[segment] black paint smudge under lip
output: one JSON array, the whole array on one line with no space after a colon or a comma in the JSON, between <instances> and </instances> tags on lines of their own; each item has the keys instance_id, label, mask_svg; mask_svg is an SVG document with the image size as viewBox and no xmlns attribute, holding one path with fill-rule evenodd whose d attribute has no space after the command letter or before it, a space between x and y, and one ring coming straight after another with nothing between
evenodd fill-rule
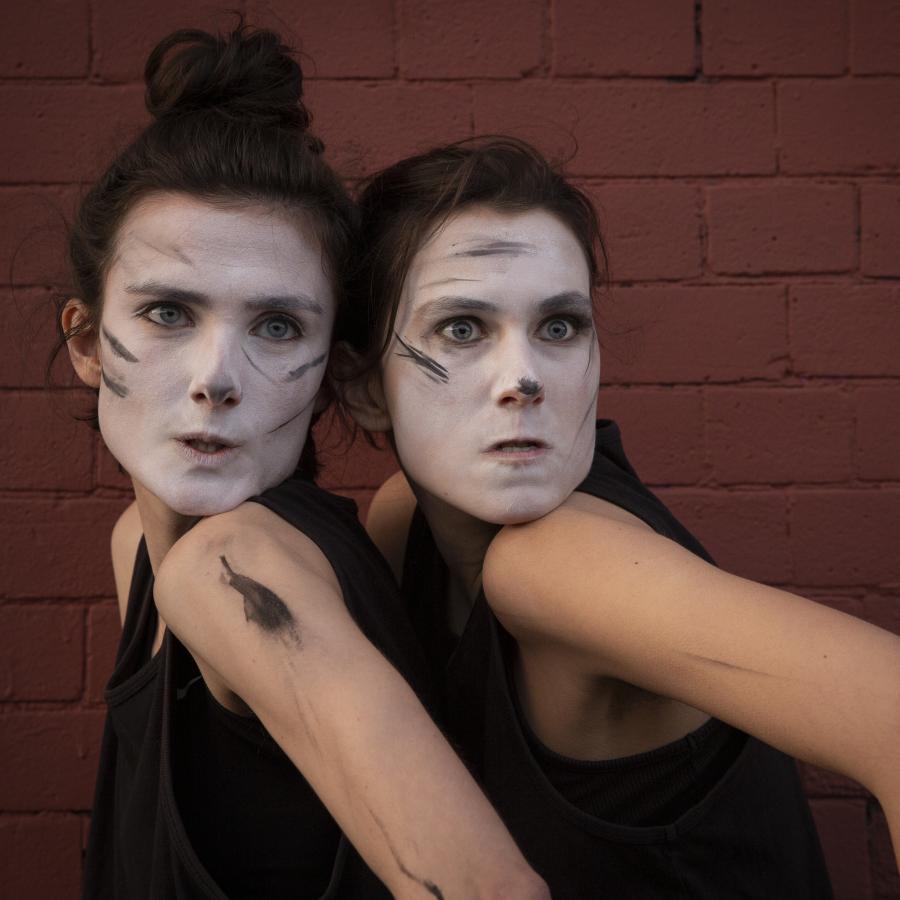
<instances>
[{"instance_id":1,"label":"black paint smudge under lip","mask_svg":"<svg viewBox=\"0 0 900 900\"><path fill-rule=\"evenodd\" d=\"M101 327L101 331L104 337L107 341L115 354L124 360L133 363L140 361L117 339L104 327Z\"/></svg>"},{"instance_id":2,"label":"black paint smudge under lip","mask_svg":"<svg viewBox=\"0 0 900 900\"><path fill-rule=\"evenodd\" d=\"M431 380L447 383L450 377L447 369L435 360L420 350L407 343L395 331L395 336L401 345L406 349L407 353L397 353L398 357L409 359L417 365Z\"/></svg>"},{"instance_id":3,"label":"black paint smudge under lip","mask_svg":"<svg viewBox=\"0 0 900 900\"><path fill-rule=\"evenodd\" d=\"M101 376L104 383L109 390L118 397L123 398L127 396L129 392L127 388L122 384L110 378L105 371L101 369Z\"/></svg>"},{"instance_id":4,"label":"black paint smudge under lip","mask_svg":"<svg viewBox=\"0 0 900 900\"><path fill-rule=\"evenodd\" d=\"M536 396L541 391L543 386L537 380L527 377L521 377L518 382L516 388L519 393L525 396L530 397Z\"/></svg>"},{"instance_id":5,"label":"black paint smudge under lip","mask_svg":"<svg viewBox=\"0 0 900 900\"><path fill-rule=\"evenodd\" d=\"M296 625L296 621L290 609L273 591L251 578L234 572L224 555L220 555L220 560L225 570L229 585L242 595L244 612L246 621L255 623L265 632L272 635L290 636L296 644L300 645L301 641Z\"/></svg>"},{"instance_id":6,"label":"black paint smudge under lip","mask_svg":"<svg viewBox=\"0 0 900 900\"><path fill-rule=\"evenodd\" d=\"M287 377L285 380L289 382L297 379L310 369L320 365L327 359L327 353L323 353L318 357L309 362L304 364L289 372Z\"/></svg>"},{"instance_id":7,"label":"black paint smudge under lip","mask_svg":"<svg viewBox=\"0 0 900 900\"><path fill-rule=\"evenodd\" d=\"M366 803L367 809L375 822L381 831L395 862L403 875L422 886L430 895L440 900L444 900L444 896L441 890L433 881L416 875L407 868L401 860L393 843L389 836L383 822Z\"/></svg>"}]
</instances>

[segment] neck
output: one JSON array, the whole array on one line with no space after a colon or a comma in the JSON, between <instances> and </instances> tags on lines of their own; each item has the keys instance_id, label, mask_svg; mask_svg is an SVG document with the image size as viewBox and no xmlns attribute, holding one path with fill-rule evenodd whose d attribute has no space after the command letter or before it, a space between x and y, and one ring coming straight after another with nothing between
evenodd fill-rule
<instances>
[{"instance_id":1,"label":"neck","mask_svg":"<svg viewBox=\"0 0 900 900\"><path fill-rule=\"evenodd\" d=\"M413 490L441 554L449 569L455 595L463 597L468 609L473 605L481 590L483 562L489 545L501 527L476 518L448 504L443 500L412 484Z\"/></svg>"},{"instance_id":2,"label":"neck","mask_svg":"<svg viewBox=\"0 0 900 900\"><path fill-rule=\"evenodd\" d=\"M155 575L165 556L177 540L183 535L198 521L199 517L182 515L173 511L158 498L137 481L133 480L134 489L150 563Z\"/></svg>"}]
</instances>

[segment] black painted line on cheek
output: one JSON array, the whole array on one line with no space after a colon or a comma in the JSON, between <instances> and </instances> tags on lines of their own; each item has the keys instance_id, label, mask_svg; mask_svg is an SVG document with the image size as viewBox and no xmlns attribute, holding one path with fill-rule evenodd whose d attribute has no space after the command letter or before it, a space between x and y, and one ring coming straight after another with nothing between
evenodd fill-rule
<instances>
[{"instance_id":1,"label":"black painted line on cheek","mask_svg":"<svg viewBox=\"0 0 900 900\"><path fill-rule=\"evenodd\" d=\"M323 353L318 357L311 361L289 372L287 378L284 380L289 382L297 379L307 372L310 369L320 365L327 359L327 353Z\"/></svg>"},{"instance_id":2,"label":"black painted line on cheek","mask_svg":"<svg viewBox=\"0 0 900 900\"><path fill-rule=\"evenodd\" d=\"M316 397L314 396L309 402L302 407L299 411L284 422L272 429L266 433L271 434L279 430L294 421L308 409L311 404L315 401Z\"/></svg>"},{"instance_id":3,"label":"black painted line on cheek","mask_svg":"<svg viewBox=\"0 0 900 900\"><path fill-rule=\"evenodd\" d=\"M220 560L225 570L228 584L243 596L243 605L246 621L254 623L267 634L291 638L296 645L300 646L301 640L297 630L295 618L288 607L273 591L250 577L238 574L231 568L225 556L221 555Z\"/></svg>"},{"instance_id":4,"label":"black painted line on cheek","mask_svg":"<svg viewBox=\"0 0 900 900\"><path fill-rule=\"evenodd\" d=\"M415 363L431 380L447 383L450 378L448 370L442 365L419 349L409 344L395 332L395 336L401 345L406 349L407 353L396 353L399 357L408 359Z\"/></svg>"},{"instance_id":5,"label":"black painted line on cheek","mask_svg":"<svg viewBox=\"0 0 900 900\"><path fill-rule=\"evenodd\" d=\"M516 388L519 393L525 396L531 397L536 395L542 390L542 385L537 381L531 378L525 377L519 379Z\"/></svg>"},{"instance_id":6,"label":"black painted line on cheek","mask_svg":"<svg viewBox=\"0 0 900 900\"><path fill-rule=\"evenodd\" d=\"M129 390L122 384L110 378L105 371L101 369L101 375L103 382L110 391L115 395L121 398L127 397Z\"/></svg>"},{"instance_id":7,"label":"black painted line on cheek","mask_svg":"<svg viewBox=\"0 0 900 900\"><path fill-rule=\"evenodd\" d=\"M382 821L366 803L367 809L378 827L379 827L397 866L403 875L421 886L432 896L440 900L444 900L444 896L441 890L434 882L429 879L418 876L407 868L401 859Z\"/></svg>"},{"instance_id":8,"label":"black painted line on cheek","mask_svg":"<svg viewBox=\"0 0 900 900\"><path fill-rule=\"evenodd\" d=\"M268 380L273 383L275 383L275 380L256 364L248 353L245 348L241 347L242 351L244 355L250 364L255 370L261 374Z\"/></svg>"},{"instance_id":9,"label":"black painted line on cheek","mask_svg":"<svg viewBox=\"0 0 900 900\"><path fill-rule=\"evenodd\" d=\"M102 334L109 344L114 353L119 357L124 360L131 363L135 363L139 361L128 349L105 328L101 326L101 330Z\"/></svg>"}]
</instances>

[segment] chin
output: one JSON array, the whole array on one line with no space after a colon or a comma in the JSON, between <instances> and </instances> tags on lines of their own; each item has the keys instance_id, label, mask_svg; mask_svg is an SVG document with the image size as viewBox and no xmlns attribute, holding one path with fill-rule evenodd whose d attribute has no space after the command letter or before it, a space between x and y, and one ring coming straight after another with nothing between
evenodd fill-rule
<instances>
[{"instance_id":1,"label":"chin","mask_svg":"<svg viewBox=\"0 0 900 900\"><path fill-rule=\"evenodd\" d=\"M179 515L190 517L207 517L231 511L259 491L248 489L241 491L212 491L208 492L188 491L174 493L160 498L171 510Z\"/></svg>"},{"instance_id":2,"label":"chin","mask_svg":"<svg viewBox=\"0 0 900 900\"><path fill-rule=\"evenodd\" d=\"M563 496L525 497L518 497L511 502L492 504L488 505L483 502L474 504L475 508L468 511L476 517L486 522L497 525L514 525L527 523L543 517L558 507L566 498L567 494Z\"/></svg>"}]
</instances>

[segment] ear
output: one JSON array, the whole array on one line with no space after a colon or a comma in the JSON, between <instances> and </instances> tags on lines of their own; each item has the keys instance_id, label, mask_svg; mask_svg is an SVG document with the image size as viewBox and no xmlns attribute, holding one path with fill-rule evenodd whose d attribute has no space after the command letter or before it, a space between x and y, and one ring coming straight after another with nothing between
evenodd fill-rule
<instances>
[{"instance_id":1,"label":"ear","mask_svg":"<svg viewBox=\"0 0 900 900\"><path fill-rule=\"evenodd\" d=\"M72 334L66 342L71 361L77 375L86 385L99 389L101 378L101 369L97 331L91 321L90 311L85 303L80 299L72 298L65 305L61 314L61 323L64 334Z\"/></svg>"},{"instance_id":2,"label":"ear","mask_svg":"<svg viewBox=\"0 0 900 900\"><path fill-rule=\"evenodd\" d=\"M355 421L364 429L371 432L388 432L392 427L390 416L385 401L380 371L378 367L355 377L351 374L359 369L360 361L359 355L346 341L340 341L332 349L329 376L333 390L341 403L350 413Z\"/></svg>"}]
</instances>

